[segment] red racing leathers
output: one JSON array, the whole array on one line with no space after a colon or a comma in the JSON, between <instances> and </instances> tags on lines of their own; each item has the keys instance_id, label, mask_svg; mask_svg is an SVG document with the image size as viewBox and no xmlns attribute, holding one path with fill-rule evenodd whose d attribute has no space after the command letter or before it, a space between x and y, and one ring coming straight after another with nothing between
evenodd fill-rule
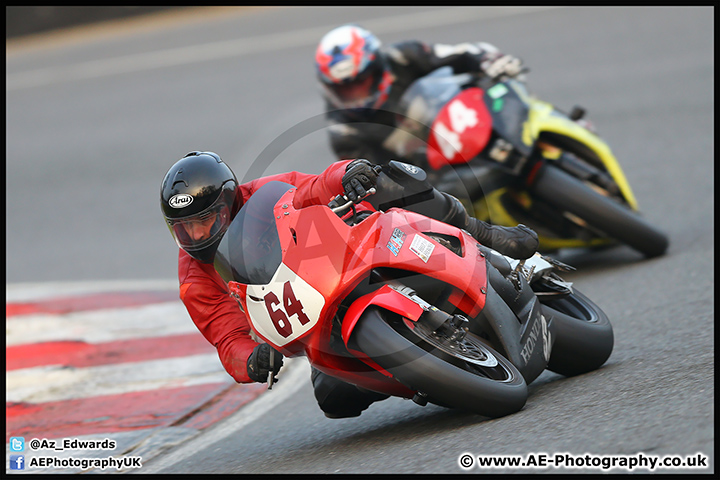
<instances>
[{"instance_id":1,"label":"red racing leathers","mask_svg":"<svg viewBox=\"0 0 720 480\"><path fill-rule=\"evenodd\" d=\"M240 310L236 301L230 297L226 284L217 273L212 264L204 264L190 257L184 250L180 249L178 265L178 274L180 286L180 297L194 323L207 340L216 347L222 364L228 373L239 383L248 383L252 382L247 373L247 360L257 343L250 335L250 324L244 313ZM295 198L296 209L315 204L326 204L336 195L344 191L341 182L348 160L331 164L325 171L318 175L292 172L265 177L240 185L237 195L242 195L243 204L260 187L270 181L280 181L291 184L297 187L298 194Z\"/></svg>"}]
</instances>

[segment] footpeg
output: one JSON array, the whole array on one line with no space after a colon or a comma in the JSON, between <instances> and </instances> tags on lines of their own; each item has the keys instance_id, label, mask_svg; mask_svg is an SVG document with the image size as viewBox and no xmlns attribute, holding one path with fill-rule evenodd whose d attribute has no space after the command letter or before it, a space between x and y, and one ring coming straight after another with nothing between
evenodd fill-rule
<instances>
[{"instance_id":1,"label":"footpeg","mask_svg":"<svg viewBox=\"0 0 720 480\"><path fill-rule=\"evenodd\" d=\"M428 402L427 397L427 395L422 392L418 392L413 396L412 401L421 406L426 406Z\"/></svg>"}]
</instances>

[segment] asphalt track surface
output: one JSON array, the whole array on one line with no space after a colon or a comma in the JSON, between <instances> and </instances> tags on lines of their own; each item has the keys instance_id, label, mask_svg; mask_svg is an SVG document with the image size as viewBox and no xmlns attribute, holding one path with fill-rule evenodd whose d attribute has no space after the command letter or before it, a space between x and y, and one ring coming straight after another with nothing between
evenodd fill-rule
<instances>
[{"instance_id":1,"label":"asphalt track surface","mask_svg":"<svg viewBox=\"0 0 720 480\"><path fill-rule=\"evenodd\" d=\"M580 103L618 156L646 218L669 234L671 244L666 256L647 261L625 247L592 254L572 251L562 258L579 269L567 278L605 310L615 329L615 350L601 370L571 379L547 373L531 385L529 402L521 412L492 421L431 406L423 407L395 398L374 405L359 418L334 421L321 416L308 381L290 373L277 387L224 423L146 465L146 473L484 473L479 468L461 469L460 455L594 454L603 455L709 456L707 470L667 469L662 472L714 473L714 170L713 153L714 109L713 10L709 8L328 8L310 7L230 10L122 23L8 46L6 65L6 209L6 281L12 285L57 282L155 279L173 281L177 255L158 210L159 183L169 166L191 149L219 152L241 179L293 169L319 173L331 160L324 130L317 128L288 146L286 132L321 113L322 105L313 79L312 56L322 33L349 20L365 25L388 43L408 38L450 43L482 39L522 58L531 69L528 85L541 98L566 109ZM490 471L552 473L557 469L525 467ZM571 473L598 473L603 470L565 468Z\"/></svg>"}]
</instances>

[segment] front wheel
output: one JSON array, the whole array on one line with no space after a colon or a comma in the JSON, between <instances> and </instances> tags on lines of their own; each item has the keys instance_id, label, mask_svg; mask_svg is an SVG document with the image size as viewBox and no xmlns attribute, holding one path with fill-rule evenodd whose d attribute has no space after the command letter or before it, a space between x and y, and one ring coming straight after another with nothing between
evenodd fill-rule
<instances>
[{"instance_id":1,"label":"front wheel","mask_svg":"<svg viewBox=\"0 0 720 480\"><path fill-rule=\"evenodd\" d=\"M546 163L538 172L531 187L532 193L545 202L554 206L560 210L578 217L592 228L633 248L647 257L655 257L665 253L669 242L667 236L648 223L636 212L614 200L595 191L579 179L552 165Z\"/></svg>"},{"instance_id":2,"label":"front wheel","mask_svg":"<svg viewBox=\"0 0 720 480\"><path fill-rule=\"evenodd\" d=\"M369 307L363 314L353 332L351 340L355 342L357 348L390 373L400 382L412 389L425 395L430 402L463 410L489 417L500 417L522 410L528 395L526 383L517 368L478 337L468 332L463 340L453 340L433 332L421 322L412 322L388 311L375 307Z\"/></svg>"}]
</instances>

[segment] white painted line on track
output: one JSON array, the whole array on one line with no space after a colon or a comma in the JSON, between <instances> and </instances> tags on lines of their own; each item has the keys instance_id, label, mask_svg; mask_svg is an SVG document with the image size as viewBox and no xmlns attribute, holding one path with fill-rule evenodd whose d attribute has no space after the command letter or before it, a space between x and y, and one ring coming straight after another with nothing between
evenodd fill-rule
<instances>
[{"instance_id":1,"label":"white painted line on track","mask_svg":"<svg viewBox=\"0 0 720 480\"><path fill-rule=\"evenodd\" d=\"M6 320L6 346L54 341L73 340L95 343L138 338L166 336L198 331L183 304L178 298L177 302L168 302L135 307L96 310L63 314L31 314Z\"/></svg>"},{"instance_id":2,"label":"white painted line on track","mask_svg":"<svg viewBox=\"0 0 720 480\"><path fill-rule=\"evenodd\" d=\"M322 36L337 25L328 25L283 33L236 39L142 53L22 72L6 74L6 92L9 91L71 81L205 62L219 59L313 45L317 43ZM362 25L377 34L393 33L501 17L536 12L559 7L452 7L447 9L418 12L362 21Z\"/></svg>"},{"instance_id":3,"label":"white painted line on track","mask_svg":"<svg viewBox=\"0 0 720 480\"><path fill-rule=\"evenodd\" d=\"M6 372L6 402L28 402L35 403L52 402L82 398L121 394L140 391L216 383L235 384L234 380L224 370L216 353L209 353L172 358L87 367L71 368L56 366L44 366L19 369Z\"/></svg>"},{"instance_id":4,"label":"white painted line on track","mask_svg":"<svg viewBox=\"0 0 720 480\"><path fill-rule=\"evenodd\" d=\"M296 393L303 384L310 381L310 366L306 358L302 357L288 358L284 361L284 366L279 375L281 381L269 391L264 393L232 415L226 418L221 422L187 441L175 450L159 458L148 465L144 464L141 473L157 473L163 469L173 465L192 455L196 455L201 450L210 447L242 429L247 425L257 420Z\"/></svg>"},{"instance_id":5,"label":"white painted line on track","mask_svg":"<svg viewBox=\"0 0 720 480\"><path fill-rule=\"evenodd\" d=\"M177 279L158 279L156 280L101 280L57 282L23 282L6 284L6 302L24 302L46 298L88 294L104 292L139 291L158 290L179 291L179 283Z\"/></svg>"}]
</instances>

